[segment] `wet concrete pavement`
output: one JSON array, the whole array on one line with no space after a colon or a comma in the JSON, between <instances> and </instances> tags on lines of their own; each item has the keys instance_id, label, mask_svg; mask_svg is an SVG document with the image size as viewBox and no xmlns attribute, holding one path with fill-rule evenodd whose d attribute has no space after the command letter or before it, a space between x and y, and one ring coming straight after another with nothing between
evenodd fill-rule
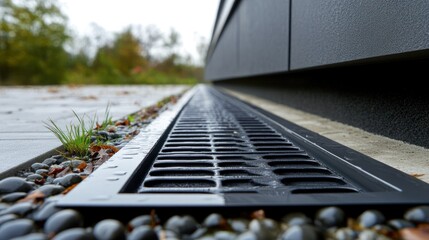
<instances>
[{"instance_id":1,"label":"wet concrete pavement","mask_svg":"<svg viewBox=\"0 0 429 240\"><path fill-rule=\"evenodd\" d=\"M13 174L14 169L23 167L26 163L45 155L61 145L59 141L43 124L50 119L54 120L59 126L63 126L75 120L72 110L80 116L84 115L92 117L96 114L99 118L103 118L106 107L110 103L110 112L113 118L119 118L155 103L165 97L184 91L188 86L122 86L96 86L74 87L70 86L50 87L0 87L0 178Z\"/></svg>"}]
</instances>

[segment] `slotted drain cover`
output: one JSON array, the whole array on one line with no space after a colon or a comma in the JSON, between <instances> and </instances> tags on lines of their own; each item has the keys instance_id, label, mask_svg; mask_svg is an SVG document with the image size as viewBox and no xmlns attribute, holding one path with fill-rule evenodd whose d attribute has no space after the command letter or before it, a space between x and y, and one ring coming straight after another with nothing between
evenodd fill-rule
<instances>
[{"instance_id":1,"label":"slotted drain cover","mask_svg":"<svg viewBox=\"0 0 429 240\"><path fill-rule=\"evenodd\" d=\"M268 113L244 103L209 87L199 87L195 94L190 93L180 101L177 107L162 116L115 156L111 160L106 166L97 171L59 203L65 206L80 205L173 206L194 205L223 206L278 205L378 204L398 204L427 203L429 195L428 185L363 155Z\"/></svg>"},{"instance_id":2,"label":"slotted drain cover","mask_svg":"<svg viewBox=\"0 0 429 240\"><path fill-rule=\"evenodd\" d=\"M321 160L310 155L268 124L258 116L213 93L206 89L195 96L180 114L147 175L138 191L142 193L157 193L168 192L187 193L191 192L212 193L259 193L274 192L281 195L286 195L293 193L318 192L322 193L355 192L364 191L359 185L338 174ZM208 166L200 167L201 162Z\"/></svg>"}]
</instances>

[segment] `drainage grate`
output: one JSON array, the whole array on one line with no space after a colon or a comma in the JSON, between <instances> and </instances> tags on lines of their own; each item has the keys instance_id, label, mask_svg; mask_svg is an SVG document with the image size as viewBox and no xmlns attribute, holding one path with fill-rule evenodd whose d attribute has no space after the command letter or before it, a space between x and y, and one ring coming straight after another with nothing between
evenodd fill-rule
<instances>
[{"instance_id":1,"label":"drainage grate","mask_svg":"<svg viewBox=\"0 0 429 240\"><path fill-rule=\"evenodd\" d=\"M259 193L274 192L281 195L308 193L324 193L355 192L363 191L360 187L323 164L323 160L310 155L287 138L254 113L250 112L215 94L206 88L195 96L181 113L162 147L138 192L145 193Z\"/></svg>"},{"instance_id":2,"label":"drainage grate","mask_svg":"<svg viewBox=\"0 0 429 240\"><path fill-rule=\"evenodd\" d=\"M190 92L181 99L176 107L164 113L125 147L59 202L60 206L74 207L103 206L144 206L149 207L170 206L281 206L314 205L413 204L428 204L429 194L429 185L346 147L255 107L246 104L212 88L201 86Z\"/></svg>"}]
</instances>

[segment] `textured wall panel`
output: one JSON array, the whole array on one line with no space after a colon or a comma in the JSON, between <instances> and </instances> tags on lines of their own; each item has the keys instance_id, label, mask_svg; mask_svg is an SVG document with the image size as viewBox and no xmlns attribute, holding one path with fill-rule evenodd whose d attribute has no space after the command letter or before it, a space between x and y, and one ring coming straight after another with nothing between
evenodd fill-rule
<instances>
[{"instance_id":1,"label":"textured wall panel","mask_svg":"<svg viewBox=\"0 0 429 240\"><path fill-rule=\"evenodd\" d=\"M291 63L291 69L297 69L362 59L379 56L425 49L429 48L429 0L409 0L405 1L397 0L318 0L292 0Z\"/></svg>"},{"instance_id":2,"label":"textured wall panel","mask_svg":"<svg viewBox=\"0 0 429 240\"><path fill-rule=\"evenodd\" d=\"M239 27L239 72L241 76L270 73L288 70L288 63L289 19L289 0L243 0L240 4L237 10L240 16Z\"/></svg>"},{"instance_id":3,"label":"textured wall panel","mask_svg":"<svg viewBox=\"0 0 429 240\"><path fill-rule=\"evenodd\" d=\"M231 13L233 14L227 23L219 39L211 57L206 64L205 73L205 79L213 80L217 79L230 78L238 75L238 32L239 16L235 13Z\"/></svg>"}]
</instances>

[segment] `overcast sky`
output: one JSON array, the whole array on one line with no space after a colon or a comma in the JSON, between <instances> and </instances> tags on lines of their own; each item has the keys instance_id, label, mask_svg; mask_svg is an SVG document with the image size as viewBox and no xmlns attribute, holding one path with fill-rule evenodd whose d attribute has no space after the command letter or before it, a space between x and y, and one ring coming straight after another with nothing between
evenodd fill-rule
<instances>
[{"instance_id":1,"label":"overcast sky","mask_svg":"<svg viewBox=\"0 0 429 240\"><path fill-rule=\"evenodd\" d=\"M163 32L167 34L172 27L180 33L183 48L182 50L190 54L195 58L198 56L196 46L201 36L205 38L209 41L211 36L218 6L220 0L115 0L60 0L63 6L63 10L68 17L70 27L80 35L88 34L92 31L91 24L95 23L110 32L118 32L130 25L136 25L147 26L152 24L157 26Z\"/></svg>"}]
</instances>

